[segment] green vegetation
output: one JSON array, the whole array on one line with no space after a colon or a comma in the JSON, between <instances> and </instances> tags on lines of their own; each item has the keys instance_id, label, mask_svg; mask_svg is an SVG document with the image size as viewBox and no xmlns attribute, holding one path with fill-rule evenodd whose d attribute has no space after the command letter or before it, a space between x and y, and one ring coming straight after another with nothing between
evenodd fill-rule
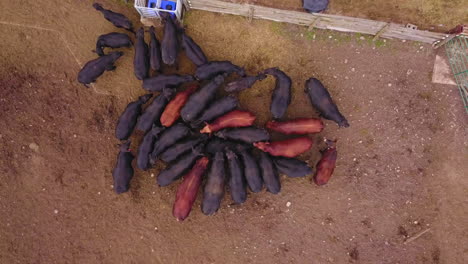
<instances>
[{"instance_id":1,"label":"green vegetation","mask_svg":"<svg viewBox=\"0 0 468 264\"><path fill-rule=\"evenodd\" d=\"M272 22L270 27L273 33L274 32L276 34L283 36L285 35L284 27L283 23L277 22Z\"/></svg>"}]
</instances>

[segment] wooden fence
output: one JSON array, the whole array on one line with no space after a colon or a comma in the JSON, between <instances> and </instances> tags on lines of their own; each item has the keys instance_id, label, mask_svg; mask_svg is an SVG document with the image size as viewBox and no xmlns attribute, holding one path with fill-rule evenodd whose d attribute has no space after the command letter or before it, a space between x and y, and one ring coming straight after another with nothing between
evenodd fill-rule
<instances>
[{"instance_id":1,"label":"wooden fence","mask_svg":"<svg viewBox=\"0 0 468 264\"><path fill-rule=\"evenodd\" d=\"M404 25L343 16L324 14L312 14L303 12L284 10L248 4L239 4L217 0L183 0L185 4L189 8L227 14L239 15L257 19L264 19L295 24L309 27L310 29L314 28L367 34L382 38L410 40L433 44L434 42L443 40L447 37L446 34L427 31L417 30L405 27Z\"/></svg>"}]
</instances>

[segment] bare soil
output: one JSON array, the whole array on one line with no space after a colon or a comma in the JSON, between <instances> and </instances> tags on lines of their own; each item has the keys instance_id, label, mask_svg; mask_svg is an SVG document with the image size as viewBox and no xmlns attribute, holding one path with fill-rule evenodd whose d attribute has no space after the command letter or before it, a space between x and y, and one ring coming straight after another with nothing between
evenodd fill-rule
<instances>
[{"instance_id":1,"label":"bare soil","mask_svg":"<svg viewBox=\"0 0 468 264\"><path fill-rule=\"evenodd\" d=\"M350 16L404 24L410 23L416 25L421 29L424 29L444 32L451 29L460 24L468 23L468 0L452 0L448 1L442 0L396 0L392 1L378 0L364 0L359 1L341 0L331 0L328 9L324 12L329 14ZM303 0L223 0L226 1L240 3L248 3L283 9L299 11L305 11L302 7Z\"/></svg>"},{"instance_id":2,"label":"bare soil","mask_svg":"<svg viewBox=\"0 0 468 264\"><path fill-rule=\"evenodd\" d=\"M228 195L216 216L208 217L201 214L199 198L189 218L183 222L176 222L171 213L178 183L165 188L156 187L155 178L161 165L148 172L136 172L130 192L120 195L113 193L111 172L118 149L113 133L116 120L126 105L144 92L133 75L131 50L123 49L126 54L118 61L116 71L105 73L90 90L75 81L79 65L96 56L91 51L98 35L117 30L91 8L92 1L42 0L29 3L6 1L0 2L0 113L0 263L451 263L466 263L468 242L466 194L468 190L466 174L468 161L467 118L456 87L430 83L435 52L428 46L410 42L390 41L372 42L367 37L323 31L307 32L304 28L265 21L248 22L245 18L195 11L187 17L188 32L203 48L211 60L227 59L244 66L250 74L277 65L293 78L293 101L287 112L287 118L317 116L303 93L303 82L313 75L323 81L350 122L351 128L339 129L334 123L326 121L326 131L314 137L316 144L311 152L300 157L313 165L318 161L323 137L338 139L339 161L329 185L318 187L311 183L310 177L299 179L282 178L283 190L278 196L268 193L250 194L246 203L240 206L232 205ZM269 78L239 95L242 107L258 114L259 126L269 119L268 106L274 81ZM103 0L105 6L126 14L136 22L137 14L123 5ZM193 68L182 55L183 71L190 72ZM141 135L132 138L135 149Z\"/></svg>"}]
</instances>

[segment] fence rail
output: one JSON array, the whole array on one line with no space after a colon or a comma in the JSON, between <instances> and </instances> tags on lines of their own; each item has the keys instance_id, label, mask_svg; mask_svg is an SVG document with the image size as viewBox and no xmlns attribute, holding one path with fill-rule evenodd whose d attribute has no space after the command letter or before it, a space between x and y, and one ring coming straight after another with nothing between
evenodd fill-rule
<instances>
[{"instance_id":1,"label":"fence rail","mask_svg":"<svg viewBox=\"0 0 468 264\"><path fill-rule=\"evenodd\" d=\"M289 23L316 28L333 30L345 32L352 32L373 35L384 38L417 41L431 44L446 38L446 34L407 28L404 25L343 16L324 14L312 14L303 12L284 10L254 5L248 4L239 4L217 0L184 0L189 8L227 14L246 16L250 18L271 20L273 21Z\"/></svg>"}]
</instances>

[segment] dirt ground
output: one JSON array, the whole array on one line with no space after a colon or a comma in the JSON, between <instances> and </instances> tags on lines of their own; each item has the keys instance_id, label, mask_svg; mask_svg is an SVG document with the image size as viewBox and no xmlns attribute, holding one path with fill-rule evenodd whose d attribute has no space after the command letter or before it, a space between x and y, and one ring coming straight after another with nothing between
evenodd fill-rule
<instances>
[{"instance_id":1,"label":"dirt ground","mask_svg":"<svg viewBox=\"0 0 468 264\"><path fill-rule=\"evenodd\" d=\"M293 100L287 114L288 118L316 116L303 93L303 82L313 75L323 81L350 122L351 128L341 129L327 120L324 132L314 137L317 144L311 152L301 157L313 165L319 158L318 149L323 147L322 138L338 138L339 157L334 176L328 185L321 187L311 184L310 178L298 179L282 178L282 191L278 196L268 193L250 194L246 203L240 206L232 205L228 195L216 216L208 217L201 214L199 198L189 218L183 222L176 222L171 213L177 183L163 189L156 186L154 177L160 167L144 173L137 171L129 193L118 195L113 192L111 172L118 149L113 126L126 104L144 92L133 75L131 50L118 62L116 71L106 73L93 88L87 89L75 81L79 65L95 56L91 51L98 35L117 30L91 8L91 1L55 0L28 2L0 1L0 87L0 156L0 263L440 263L455 264L468 262L467 219L468 120L456 87L430 83L435 53L429 46L411 42L391 41L372 42L364 36L323 31L309 32L304 28L265 21L248 22L245 18L194 11L187 16L188 33L201 45L211 60L227 59L244 66L250 74L277 65L293 78ZM269 78L240 95L242 107L259 114L259 126L268 119L268 107L273 81ZM105 6L121 11L137 21L136 13L122 5L104 0ZM194 67L184 61L183 71L190 72Z\"/></svg>"},{"instance_id":2,"label":"dirt ground","mask_svg":"<svg viewBox=\"0 0 468 264\"><path fill-rule=\"evenodd\" d=\"M396 0L392 1L380 0L330 0L328 9L324 12L329 14L350 16L403 24L410 23L416 25L421 29L444 32L453 28L459 24L468 23L468 0ZM300 11L304 11L302 0L223 0L238 3L250 3L270 7Z\"/></svg>"}]
</instances>

